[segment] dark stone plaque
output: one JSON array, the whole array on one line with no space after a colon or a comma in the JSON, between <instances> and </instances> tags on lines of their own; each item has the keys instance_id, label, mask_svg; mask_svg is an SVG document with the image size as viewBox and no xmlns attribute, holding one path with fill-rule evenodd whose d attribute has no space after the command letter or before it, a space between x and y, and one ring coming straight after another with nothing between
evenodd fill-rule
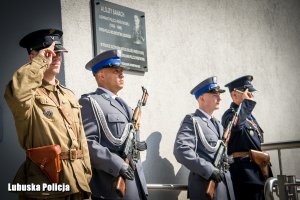
<instances>
[{"instance_id":1,"label":"dark stone plaque","mask_svg":"<svg viewBox=\"0 0 300 200\"><path fill-rule=\"evenodd\" d=\"M94 50L95 56L102 52L106 50L113 49L118 49L122 50L122 63L131 70L144 72L148 71L147 64L146 34L145 33L145 16L144 12L136 10L105 1L101 0L92 0L93 23L94 45Z\"/></svg>"}]
</instances>

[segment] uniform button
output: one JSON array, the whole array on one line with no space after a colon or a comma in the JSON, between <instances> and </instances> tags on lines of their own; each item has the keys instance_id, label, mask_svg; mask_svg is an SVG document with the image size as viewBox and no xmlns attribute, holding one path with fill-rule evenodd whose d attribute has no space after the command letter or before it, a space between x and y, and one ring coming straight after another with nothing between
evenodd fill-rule
<instances>
[{"instance_id":1,"label":"uniform button","mask_svg":"<svg viewBox=\"0 0 300 200\"><path fill-rule=\"evenodd\" d=\"M108 170L110 171L108 172L113 173L113 170L111 169Z\"/></svg>"}]
</instances>

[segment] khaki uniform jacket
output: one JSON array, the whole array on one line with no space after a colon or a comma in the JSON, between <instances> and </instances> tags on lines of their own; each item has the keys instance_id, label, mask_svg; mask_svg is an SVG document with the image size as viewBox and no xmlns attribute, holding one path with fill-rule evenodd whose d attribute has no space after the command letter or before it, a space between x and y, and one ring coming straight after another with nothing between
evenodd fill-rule
<instances>
[{"instance_id":1,"label":"khaki uniform jacket","mask_svg":"<svg viewBox=\"0 0 300 200\"><path fill-rule=\"evenodd\" d=\"M76 193L82 190L90 193L89 183L91 178L91 170L89 153L81 118L80 106L74 94L69 90L59 85L56 79L56 85L51 85L42 80L44 73L48 66L46 59L42 56L38 55L29 63L23 66L16 71L6 88L4 96L13 114L17 131L18 137L21 146L24 150L31 148L56 144L60 145L63 153L72 149L82 150L83 154L83 159L67 160L61 160L60 183L70 184L70 193ZM44 176L38 167L27 158L20 168L15 178L14 183L31 183L38 184L49 183L48 179ZM55 93L59 103L63 108L76 127L78 135L76 136L70 126L61 114L56 105L46 94ZM38 192L33 192L32 195L42 195ZM61 195L59 192L55 195ZM43 90L47 92L43 93Z\"/></svg>"}]
</instances>

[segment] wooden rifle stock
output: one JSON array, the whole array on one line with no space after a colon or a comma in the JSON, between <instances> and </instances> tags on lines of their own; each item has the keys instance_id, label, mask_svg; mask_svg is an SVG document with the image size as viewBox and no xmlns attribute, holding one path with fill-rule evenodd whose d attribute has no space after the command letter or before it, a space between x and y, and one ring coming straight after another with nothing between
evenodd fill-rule
<instances>
[{"instance_id":1,"label":"wooden rifle stock","mask_svg":"<svg viewBox=\"0 0 300 200\"><path fill-rule=\"evenodd\" d=\"M210 181L207 188L206 193L209 197L211 199L213 199L215 191L215 181L214 180L210 180Z\"/></svg>"},{"instance_id":2,"label":"wooden rifle stock","mask_svg":"<svg viewBox=\"0 0 300 200\"><path fill-rule=\"evenodd\" d=\"M117 178L115 186L117 194L122 198L125 196L126 188L126 183L124 178L123 178L120 174ZM125 161L128 165L129 163L129 161L126 157Z\"/></svg>"},{"instance_id":3,"label":"wooden rifle stock","mask_svg":"<svg viewBox=\"0 0 300 200\"><path fill-rule=\"evenodd\" d=\"M117 178L115 186L116 190L116 192L117 192L119 196L123 198L125 196L126 188L126 181L120 174ZM126 163L130 165L133 169L134 170L136 169L133 164L133 163L129 161L130 160L126 158L125 161Z\"/></svg>"},{"instance_id":4,"label":"wooden rifle stock","mask_svg":"<svg viewBox=\"0 0 300 200\"><path fill-rule=\"evenodd\" d=\"M242 103L241 103L238 108L237 113L236 111L231 121L229 122L223 135L223 139L224 145L226 148L228 145L230 136L233 125L236 125L238 119L239 111L240 113ZM210 180L210 181L207 188L206 193L209 197L211 199L213 199L215 190L215 186L216 184L214 180Z\"/></svg>"},{"instance_id":5,"label":"wooden rifle stock","mask_svg":"<svg viewBox=\"0 0 300 200\"><path fill-rule=\"evenodd\" d=\"M121 176L119 176L116 181L116 185L115 188L116 186L116 191L121 198L123 198L125 195L126 186L125 179Z\"/></svg>"}]
</instances>

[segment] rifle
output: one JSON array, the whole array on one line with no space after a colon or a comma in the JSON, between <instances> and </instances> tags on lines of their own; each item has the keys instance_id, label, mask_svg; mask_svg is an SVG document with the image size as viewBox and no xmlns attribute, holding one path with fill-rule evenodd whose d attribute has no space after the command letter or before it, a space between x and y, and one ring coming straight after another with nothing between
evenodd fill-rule
<instances>
[{"instance_id":1,"label":"rifle","mask_svg":"<svg viewBox=\"0 0 300 200\"><path fill-rule=\"evenodd\" d=\"M241 103L238 108L238 109L235 113L232 119L228 124L223 135L222 142L221 142L216 154L213 164L214 166L222 171L222 164L227 155L226 154L227 148L229 141L230 136L233 125L236 125L241 108L242 103ZM215 191L215 184L216 184L214 180L210 180L210 181L207 188L206 193L210 198L211 199L213 199Z\"/></svg>"},{"instance_id":2,"label":"rifle","mask_svg":"<svg viewBox=\"0 0 300 200\"><path fill-rule=\"evenodd\" d=\"M141 116L141 107L146 105L148 94L147 90L143 86L142 89L143 93L141 98L138 102L136 107L134 110L132 121L132 125L130 127L129 134L125 144L124 149L122 153L122 156L126 163L127 163L131 166L134 171L136 167L135 163L139 158L139 151L147 150L147 146L145 142L141 142L137 141L136 137L136 133L139 131ZM119 196L123 198L125 196L126 184L125 180L122 176L118 176L117 178L116 185L116 190L119 195Z\"/></svg>"}]
</instances>

